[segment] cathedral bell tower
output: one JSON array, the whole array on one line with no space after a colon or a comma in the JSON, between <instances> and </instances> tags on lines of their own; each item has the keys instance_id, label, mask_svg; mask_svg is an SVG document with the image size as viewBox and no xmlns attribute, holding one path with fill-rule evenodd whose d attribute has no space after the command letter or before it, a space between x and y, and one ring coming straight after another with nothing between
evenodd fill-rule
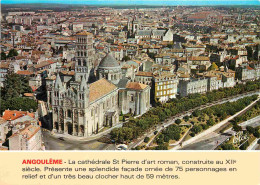
<instances>
[{"instance_id":1,"label":"cathedral bell tower","mask_svg":"<svg viewBox=\"0 0 260 185\"><path fill-rule=\"evenodd\" d=\"M94 68L94 57L93 38L93 34L85 31L82 32L77 34L76 37L76 55L75 60L76 58L75 69L75 78L78 82L82 81L83 76L85 77L87 81L88 81L91 69Z\"/></svg>"}]
</instances>

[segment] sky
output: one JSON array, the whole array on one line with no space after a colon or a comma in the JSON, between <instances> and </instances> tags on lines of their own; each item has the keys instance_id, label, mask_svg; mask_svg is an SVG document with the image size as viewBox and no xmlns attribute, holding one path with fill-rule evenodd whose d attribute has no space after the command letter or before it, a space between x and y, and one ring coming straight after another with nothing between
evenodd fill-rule
<instances>
[{"instance_id":1,"label":"sky","mask_svg":"<svg viewBox=\"0 0 260 185\"><path fill-rule=\"evenodd\" d=\"M260 5L260 0L64 0L13 0L1 0L1 4L18 4L23 3L21 4L28 3L51 3L70 4L76 4L97 5Z\"/></svg>"}]
</instances>

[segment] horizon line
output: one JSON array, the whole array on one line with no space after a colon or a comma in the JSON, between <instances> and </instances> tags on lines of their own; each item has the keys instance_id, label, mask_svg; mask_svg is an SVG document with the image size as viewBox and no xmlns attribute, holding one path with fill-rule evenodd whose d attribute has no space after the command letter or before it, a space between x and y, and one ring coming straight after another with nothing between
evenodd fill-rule
<instances>
[{"instance_id":1,"label":"horizon line","mask_svg":"<svg viewBox=\"0 0 260 185\"><path fill-rule=\"evenodd\" d=\"M68 5L76 5L93 6L260 6L260 2L259 4L124 4L126 3L122 4L117 3L113 4L97 4L83 4L77 3L73 4L63 3L0 3L2 5L16 5L31 4L33 5L42 4L44 5L45 4Z\"/></svg>"},{"instance_id":2,"label":"horizon line","mask_svg":"<svg viewBox=\"0 0 260 185\"><path fill-rule=\"evenodd\" d=\"M38 0L3 0L0 4L5 5L10 5L31 4L51 4L72 5L100 5L107 6L114 5L112 6L119 5L117 6L123 5L127 6L131 5L142 6L140 5L147 6L208 6L212 5L227 6L259 6L260 4L260 0L232 0L228 1L220 0L212 0L214 1L208 0L173 0L138 0L112 0L108 1L104 0L94 0L96 1L88 0L70 0L66 2L62 0L42 0L42 2Z\"/></svg>"}]
</instances>

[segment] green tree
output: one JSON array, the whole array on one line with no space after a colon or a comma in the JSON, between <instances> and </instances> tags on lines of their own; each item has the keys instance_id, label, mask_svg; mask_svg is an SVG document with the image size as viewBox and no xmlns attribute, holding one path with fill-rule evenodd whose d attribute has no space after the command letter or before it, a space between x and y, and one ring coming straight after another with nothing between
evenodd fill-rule
<instances>
[{"instance_id":1,"label":"green tree","mask_svg":"<svg viewBox=\"0 0 260 185\"><path fill-rule=\"evenodd\" d=\"M147 143L149 142L150 138L149 137L145 137L144 142Z\"/></svg>"},{"instance_id":2,"label":"green tree","mask_svg":"<svg viewBox=\"0 0 260 185\"><path fill-rule=\"evenodd\" d=\"M155 150L168 150L168 144L161 144L156 147L155 146Z\"/></svg>"},{"instance_id":3,"label":"green tree","mask_svg":"<svg viewBox=\"0 0 260 185\"><path fill-rule=\"evenodd\" d=\"M252 134L257 138L259 138L260 136L260 134L258 130L254 130L256 131Z\"/></svg>"},{"instance_id":4,"label":"green tree","mask_svg":"<svg viewBox=\"0 0 260 185\"><path fill-rule=\"evenodd\" d=\"M1 60L6 60L7 56L6 56L5 52L1 52Z\"/></svg>"},{"instance_id":5,"label":"green tree","mask_svg":"<svg viewBox=\"0 0 260 185\"><path fill-rule=\"evenodd\" d=\"M185 121L186 123L188 121L190 117L188 116L184 116L183 118Z\"/></svg>"},{"instance_id":6,"label":"green tree","mask_svg":"<svg viewBox=\"0 0 260 185\"><path fill-rule=\"evenodd\" d=\"M255 130L254 128L250 126L246 126L246 130L251 134L252 134L256 131Z\"/></svg>"},{"instance_id":7,"label":"green tree","mask_svg":"<svg viewBox=\"0 0 260 185\"><path fill-rule=\"evenodd\" d=\"M194 125L192 129L190 130L196 134L202 131L202 129L201 125Z\"/></svg>"},{"instance_id":8,"label":"green tree","mask_svg":"<svg viewBox=\"0 0 260 185\"><path fill-rule=\"evenodd\" d=\"M208 120L207 121L207 125L212 126L216 123L215 122L212 118Z\"/></svg>"},{"instance_id":9,"label":"green tree","mask_svg":"<svg viewBox=\"0 0 260 185\"><path fill-rule=\"evenodd\" d=\"M181 122L181 120L179 119L177 119L176 118L175 123L179 125Z\"/></svg>"},{"instance_id":10,"label":"green tree","mask_svg":"<svg viewBox=\"0 0 260 185\"><path fill-rule=\"evenodd\" d=\"M193 111L192 115L195 117L198 117L200 115L200 111L198 109L194 111Z\"/></svg>"},{"instance_id":11,"label":"green tree","mask_svg":"<svg viewBox=\"0 0 260 185\"><path fill-rule=\"evenodd\" d=\"M11 49L8 54L7 57L8 58L16 56L18 56L18 52L14 49Z\"/></svg>"},{"instance_id":12,"label":"green tree","mask_svg":"<svg viewBox=\"0 0 260 185\"><path fill-rule=\"evenodd\" d=\"M4 86L2 89L1 96L3 99L7 99L11 98L18 97L24 93L32 93L32 89L29 85L29 83L28 78L24 77L21 77L20 75L13 73L6 75L5 80L3 84Z\"/></svg>"},{"instance_id":13,"label":"green tree","mask_svg":"<svg viewBox=\"0 0 260 185\"><path fill-rule=\"evenodd\" d=\"M236 124L233 124L233 130L236 132L242 131L242 127Z\"/></svg>"},{"instance_id":14,"label":"green tree","mask_svg":"<svg viewBox=\"0 0 260 185\"><path fill-rule=\"evenodd\" d=\"M223 144L221 148L224 150L236 150L236 148L231 144L225 143L227 144Z\"/></svg>"},{"instance_id":15,"label":"green tree","mask_svg":"<svg viewBox=\"0 0 260 185\"><path fill-rule=\"evenodd\" d=\"M32 109L34 111L36 111L38 107L38 105L36 101L35 100L23 97L16 97L11 99L3 100L1 97L1 103L0 101L1 107L0 105L1 114L4 110L8 109L12 110L16 110L29 111Z\"/></svg>"},{"instance_id":16,"label":"green tree","mask_svg":"<svg viewBox=\"0 0 260 185\"><path fill-rule=\"evenodd\" d=\"M130 57L126 55L126 57L125 55L122 59L122 61L126 61L130 60Z\"/></svg>"}]
</instances>

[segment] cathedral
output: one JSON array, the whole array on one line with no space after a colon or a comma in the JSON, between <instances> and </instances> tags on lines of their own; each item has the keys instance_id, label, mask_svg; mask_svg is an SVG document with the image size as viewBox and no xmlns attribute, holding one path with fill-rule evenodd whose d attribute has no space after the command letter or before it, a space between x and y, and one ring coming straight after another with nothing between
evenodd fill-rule
<instances>
[{"instance_id":1,"label":"cathedral","mask_svg":"<svg viewBox=\"0 0 260 185\"><path fill-rule=\"evenodd\" d=\"M120 88L122 89L122 85L119 88L118 84L122 84L122 80L121 66L115 58L109 53L102 59L97 68L96 73L97 80L91 84L89 80L91 75L94 75L95 50L93 47L93 34L84 31L76 35L76 42L75 71L74 75L62 75L57 73L56 78L51 85L46 82L47 88L47 103L52 110L53 126L54 132L68 134L76 136L86 137L98 133L100 129L106 126L111 127L119 123L119 116L122 112L119 107L128 107L122 111L126 113L135 111L136 114L141 114L148 110L150 106L150 102L148 94L150 93L150 87L146 85L134 85L128 79L123 87L124 91L134 92L136 93L131 93L131 107L127 106L128 98L126 93L126 99L119 98L120 94ZM141 93L145 98L140 102Z\"/></svg>"}]
</instances>

